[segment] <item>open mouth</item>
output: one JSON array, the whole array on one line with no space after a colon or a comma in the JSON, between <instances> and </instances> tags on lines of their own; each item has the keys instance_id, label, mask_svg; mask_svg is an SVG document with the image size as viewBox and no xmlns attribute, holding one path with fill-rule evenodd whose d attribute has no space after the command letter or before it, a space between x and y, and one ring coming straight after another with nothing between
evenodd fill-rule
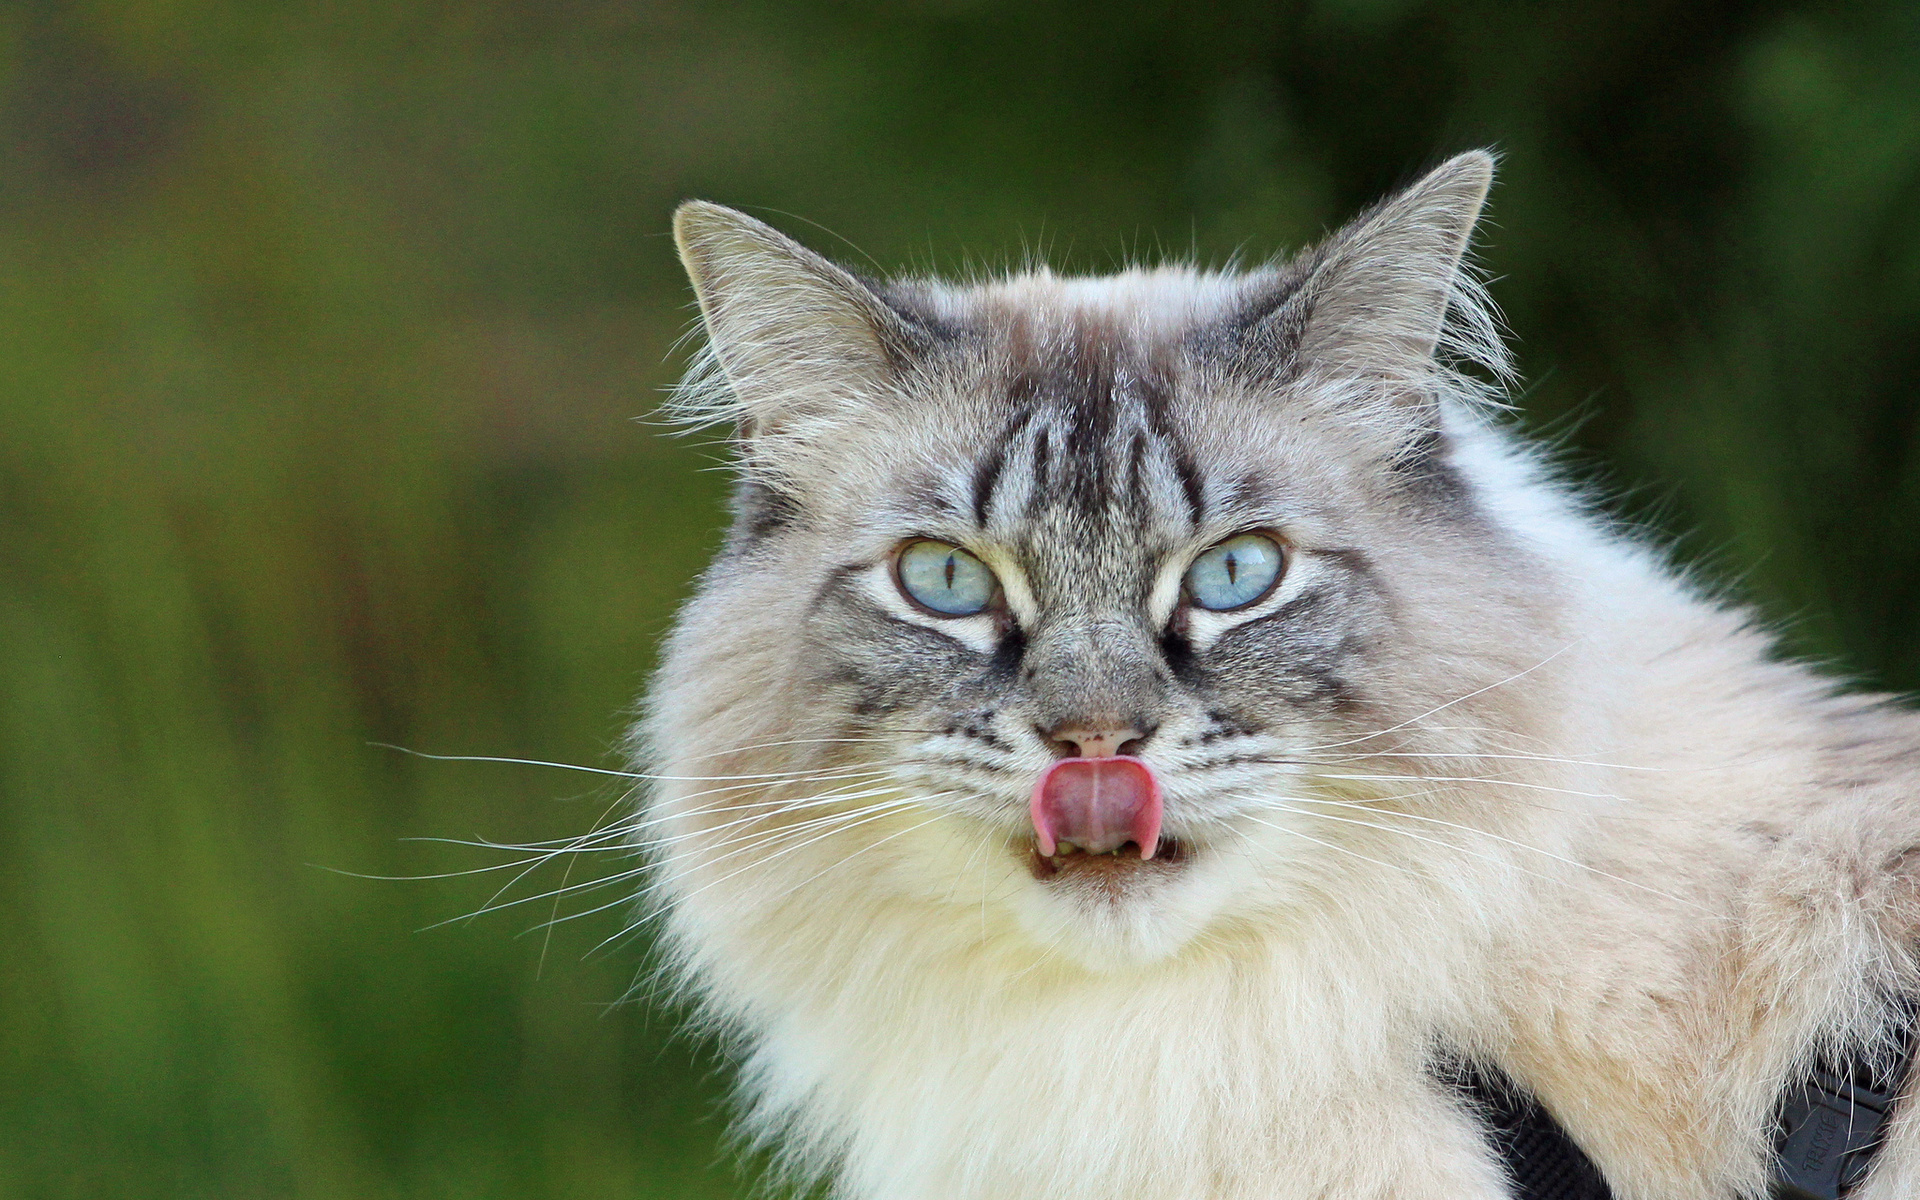
<instances>
[{"instance_id":1,"label":"open mouth","mask_svg":"<svg viewBox=\"0 0 1920 1200\"><path fill-rule=\"evenodd\" d=\"M1187 848L1173 838L1162 837L1162 790L1150 766L1133 756L1064 759L1054 763L1037 781L1029 807L1035 836L1029 865L1035 879L1086 878L1113 882L1178 868L1188 857Z\"/></svg>"},{"instance_id":2,"label":"open mouth","mask_svg":"<svg viewBox=\"0 0 1920 1200\"><path fill-rule=\"evenodd\" d=\"M1132 878L1168 874L1182 867L1189 858L1189 849L1177 839L1161 837L1153 858L1143 858L1136 843L1129 841L1119 847L1100 853L1093 853L1068 843L1057 843L1053 854L1043 854L1037 845L1029 853L1029 869L1034 879L1044 882L1056 879L1101 881L1117 885Z\"/></svg>"}]
</instances>

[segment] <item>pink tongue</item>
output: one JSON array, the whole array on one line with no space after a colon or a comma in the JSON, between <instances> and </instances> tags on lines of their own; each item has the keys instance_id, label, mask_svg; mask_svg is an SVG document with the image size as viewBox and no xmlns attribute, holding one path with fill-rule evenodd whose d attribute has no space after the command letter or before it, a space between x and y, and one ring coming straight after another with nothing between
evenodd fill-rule
<instances>
[{"instance_id":1,"label":"pink tongue","mask_svg":"<svg viewBox=\"0 0 1920 1200\"><path fill-rule=\"evenodd\" d=\"M1131 757L1069 758L1056 762L1039 778L1029 807L1041 854L1053 855L1060 841L1070 842L1089 853L1106 853L1132 841L1139 847L1141 859L1151 859L1157 848L1162 816L1161 790L1151 769L1142 760Z\"/></svg>"}]
</instances>

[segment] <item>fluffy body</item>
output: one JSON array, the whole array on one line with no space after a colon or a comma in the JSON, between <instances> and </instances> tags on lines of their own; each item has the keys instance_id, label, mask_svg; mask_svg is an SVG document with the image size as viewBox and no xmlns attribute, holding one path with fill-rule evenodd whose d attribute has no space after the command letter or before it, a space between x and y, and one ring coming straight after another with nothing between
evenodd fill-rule
<instances>
[{"instance_id":1,"label":"fluffy body","mask_svg":"<svg viewBox=\"0 0 1920 1200\"><path fill-rule=\"evenodd\" d=\"M1764 1194L1775 1100L1820 1053L1873 1045L1897 996L1913 994L1920 907L1920 720L1782 660L1748 614L1703 594L1554 477L1487 401L1504 368L1488 309L1459 266L1492 163L1472 154L1455 160L1293 262L1239 275L1166 268L1084 280L1034 272L972 285L862 282L738 213L689 205L678 228L714 351L687 394L692 417L738 423L742 470L734 532L671 636L635 745L658 784L643 816L673 972L740 1055L745 1132L848 1197L1489 1200L1511 1195L1480 1124L1443 1079L1449 1061L1494 1064L1539 1098L1603 1170L1620 1200L1727 1200ZM1086 878L1038 878L1025 803L1062 721L1139 727L1184 859ZM921 536L965 546L995 570L1005 594L997 612L955 620L912 611L887 570L895 546ZM1274 531L1290 553L1282 585L1246 613L1205 613L1181 599L1180 571L1204 547L1249 528ZM1920 1125L1906 1104L1861 1200L1920 1195Z\"/></svg>"}]
</instances>

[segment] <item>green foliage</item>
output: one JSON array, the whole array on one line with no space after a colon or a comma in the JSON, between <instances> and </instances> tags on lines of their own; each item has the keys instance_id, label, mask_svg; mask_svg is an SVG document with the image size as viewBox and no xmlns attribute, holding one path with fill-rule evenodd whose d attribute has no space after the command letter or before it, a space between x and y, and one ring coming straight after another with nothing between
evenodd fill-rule
<instances>
[{"instance_id":1,"label":"green foliage","mask_svg":"<svg viewBox=\"0 0 1920 1200\"><path fill-rule=\"evenodd\" d=\"M1484 253L1531 379L1525 413L1623 486L1627 511L1678 534L1713 577L1790 623L1796 646L1891 687L1920 685L1920 541L1905 534L1920 518L1920 10L1896 2L1542 5L1384 0L1136 6L970 2L684 4L40 2L0 15L0 918L0 1197L623 1197L739 1194L749 1184L720 1151L715 1049L674 1037L672 1012L626 998L646 967L644 935L595 950L630 918L604 889L439 926L485 905L504 874L380 882L495 865L510 855L405 838L535 840L581 833L620 794L587 776L409 758L369 743L606 765L659 634L723 520L714 451L643 427L689 314L664 230L671 204L692 194L750 207L850 262L944 270L1041 258L1082 270L1160 253L1258 257L1305 239L1445 152L1491 142L1506 154ZM622 869L588 860L521 880L509 900Z\"/></svg>"}]
</instances>

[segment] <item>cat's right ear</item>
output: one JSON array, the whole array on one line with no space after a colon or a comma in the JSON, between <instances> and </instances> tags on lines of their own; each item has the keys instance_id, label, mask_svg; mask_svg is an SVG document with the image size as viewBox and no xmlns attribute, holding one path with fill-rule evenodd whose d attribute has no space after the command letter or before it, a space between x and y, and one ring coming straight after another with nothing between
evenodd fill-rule
<instances>
[{"instance_id":1,"label":"cat's right ear","mask_svg":"<svg viewBox=\"0 0 1920 1200\"><path fill-rule=\"evenodd\" d=\"M717 204L690 200L675 211L674 232L681 259L694 287L718 373L680 405L694 423L733 423L753 462L766 462L781 443L809 443L894 393L900 372L928 339L928 334L895 311L857 277L754 218Z\"/></svg>"},{"instance_id":2,"label":"cat's right ear","mask_svg":"<svg viewBox=\"0 0 1920 1200\"><path fill-rule=\"evenodd\" d=\"M1326 386L1319 392L1352 427L1379 432L1389 453L1402 462L1408 447L1427 447L1441 424L1441 395L1449 393L1469 402L1491 398L1494 392L1458 370L1469 363L1486 379L1503 382L1511 373L1493 310L1465 260L1494 173L1495 157L1483 150L1455 156L1379 204L1278 273L1278 295L1258 295L1236 331L1235 347L1248 369L1259 375L1316 379Z\"/></svg>"}]
</instances>

